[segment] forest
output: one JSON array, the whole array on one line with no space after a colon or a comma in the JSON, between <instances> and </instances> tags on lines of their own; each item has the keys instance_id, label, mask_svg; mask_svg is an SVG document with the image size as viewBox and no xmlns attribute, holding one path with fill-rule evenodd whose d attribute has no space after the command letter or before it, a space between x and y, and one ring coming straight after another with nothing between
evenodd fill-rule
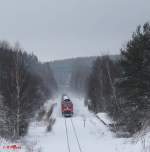
<instances>
[{"instance_id":1,"label":"forest","mask_svg":"<svg viewBox=\"0 0 150 152\"><path fill-rule=\"evenodd\" d=\"M114 127L116 132L120 131L126 133L131 136L143 129L147 128L150 124L149 122L150 100L150 39L150 23L146 23L142 26L138 26L136 30L132 35L132 37L127 43L125 47L120 50L121 54L120 55L120 59L116 60L117 61L112 61L109 55L102 56L97 58L94 62L92 67L91 72L87 81L87 88L86 92L87 98L86 104L88 105L89 109L95 113L101 112L105 112L109 114L113 119L115 123Z\"/></svg>"},{"instance_id":2,"label":"forest","mask_svg":"<svg viewBox=\"0 0 150 152\"><path fill-rule=\"evenodd\" d=\"M84 96L84 103L90 111L96 114L102 112L107 113L113 120L115 124L110 124L110 126L114 132L118 133L122 132L122 136L131 136L143 129L147 128L150 124L149 120L150 102L150 25L147 21L143 26L139 25L136 29L131 38L127 43L126 46L120 49L120 54L115 56L108 55L106 54L98 57L76 58L62 61L58 61L41 63L35 55L28 53L17 45L13 47L6 41L1 41L0 44L0 136L11 139L17 139L23 136L27 133L29 123L45 102L50 99L63 88L70 91L79 96Z\"/></svg>"},{"instance_id":3,"label":"forest","mask_svg":"<svg viewBox=\"0 0 150 152\"><path fill-rule=\"evenodd\" d=\"M33 54L29 54L17 45L14 47L10 46L8 42L2 40L0 43L0 136L13 140L17 139L23 136L27 133L28 126L30 122L35 115L35 114L47 99L51 98L55 94L57 89L57 85L52 72L51 68L48 64L39 62L37 57Z\"/></svg>"}]
</instances>

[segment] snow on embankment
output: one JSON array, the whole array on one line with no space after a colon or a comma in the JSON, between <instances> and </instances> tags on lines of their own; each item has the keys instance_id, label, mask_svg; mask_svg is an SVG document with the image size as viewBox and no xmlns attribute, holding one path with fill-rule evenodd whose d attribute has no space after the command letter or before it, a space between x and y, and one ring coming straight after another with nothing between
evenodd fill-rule
<instances>
[{"instance_id":1,"label":"snow on embankment","mask_svg":"<svg viewBox=\"0 0 150 152\"><path fill-rule=\"evenodd\" d=\"M108 125L114 123L112 119L105 113L98 113L97 115L96 113L97 118L99 118L102 122L103 120L104 124Z\"/></svg>"},{"instance_id":2,"label":"snow on embankment","mask_svg":"<svg viewBox=\"0 0 150 152\"><path fill-rule=\"evenodd\" d=\"M134 138L116 138L116 137L115 133L112 133L109 128L109 124L110 124L114 123L112 119L105 113L99 113L96 115L88 111L87 107L84 106L84 99L82 98L78 98L74 97L73 99L75 108L75 121L77 128L78 131L79 129L79 139L81 139L85 151L88 152L92 151L97 152L101 151L104 152L143 152L143 139L146 144L148 144L146 146L147 148L149 144L148 143L149 140L148 140L150 136L146 135L145 137L141 138L138 140ZM82 127L85 120L85 127L83 130ZM149 150L150 152L150 148L149 146ZM147 152L149 151L144 151Z\"/></svg>"}]
</instances>

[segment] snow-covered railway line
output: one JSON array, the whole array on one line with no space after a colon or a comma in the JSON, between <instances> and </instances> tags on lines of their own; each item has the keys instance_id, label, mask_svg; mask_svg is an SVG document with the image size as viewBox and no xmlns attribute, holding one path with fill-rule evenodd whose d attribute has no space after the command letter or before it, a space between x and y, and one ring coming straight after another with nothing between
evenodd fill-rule
<instances>
[{"instance_id":1,"label":"snow-covered railway line","mask_svg":"<svg viewBox=\"0 0 150 152\"><path fill-rule=\"evenodd\" d=\"M71 118L64 118L65 120L66 137L68 152L82 152L81 146L79 140L75 126L73 122L73 119Z\"/></svg>"},{"instance_id":2,"label":"snow-covered railway line","mask_svg":"<svg viewBox=\"0 0 150 152\"><path fill-rule=\"evenodd\" d=\"M67 144L68 152L71 152L70 149L69 136L67 125L66 118L65 120L65 124L66 134Z\"/></svg>"}]
</instances>

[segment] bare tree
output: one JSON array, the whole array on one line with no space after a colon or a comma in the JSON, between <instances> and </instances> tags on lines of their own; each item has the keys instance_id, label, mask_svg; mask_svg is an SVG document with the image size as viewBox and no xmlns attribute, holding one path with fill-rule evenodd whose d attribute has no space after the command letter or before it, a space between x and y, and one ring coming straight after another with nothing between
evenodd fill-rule
<instances>
[{"instance_id":1,"label":"bare tree","mask_svg":"<svg viewBox=\"0 0 150 152\"><path fill-rule=\"evenodd\" d=\"M9 124L5 126L8 130L8 136L14 139L17 139L21 136L25 135L26 132L31 118L33 117L35 113L46 100L51 97L53 92L51 91L52 85L50 88L48 84L53 83L54 79L50 70L42 70L45 66L38 61L37 57L32 54L28 54L18 47L13 48L9 46L3 42L0 46L0 92L3 98L1 105L1 107L6 107L7 111L7 112L3 114L6 114L7 120L7 124ZM5 115L0 115L0 119L4 119L5 121ZM48 80L48 76L53 79ZM49 80L51 82L47 83L45 83ZM42 76L42 75L46 75L46 77ZM41 71L43 73L41 74L40 73Z\"/></svg>"}]
</instances>

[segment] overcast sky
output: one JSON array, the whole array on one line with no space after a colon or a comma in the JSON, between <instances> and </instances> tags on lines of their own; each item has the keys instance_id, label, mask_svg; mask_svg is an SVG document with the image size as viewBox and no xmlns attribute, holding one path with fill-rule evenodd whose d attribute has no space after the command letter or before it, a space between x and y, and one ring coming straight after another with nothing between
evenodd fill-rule
<instances>
[{"instance_id":1,"label":"overcast sky","mask_svg":"<svg viewBox=\"0 0 150 152\"><path fill-rule=\"evenodd\" d=\"M132 32L134 32L138 24L142 24L147 21L150 21L150 0L0 0L0 40L7 40L11 43L19 42L24 49L29 52L33 52L38 56L41 61L45 61L81 56L89 56L100 55L105 53L114 54L119 53L119 50L126 42L131 36Z\"/></svg>"}]
</instances>

